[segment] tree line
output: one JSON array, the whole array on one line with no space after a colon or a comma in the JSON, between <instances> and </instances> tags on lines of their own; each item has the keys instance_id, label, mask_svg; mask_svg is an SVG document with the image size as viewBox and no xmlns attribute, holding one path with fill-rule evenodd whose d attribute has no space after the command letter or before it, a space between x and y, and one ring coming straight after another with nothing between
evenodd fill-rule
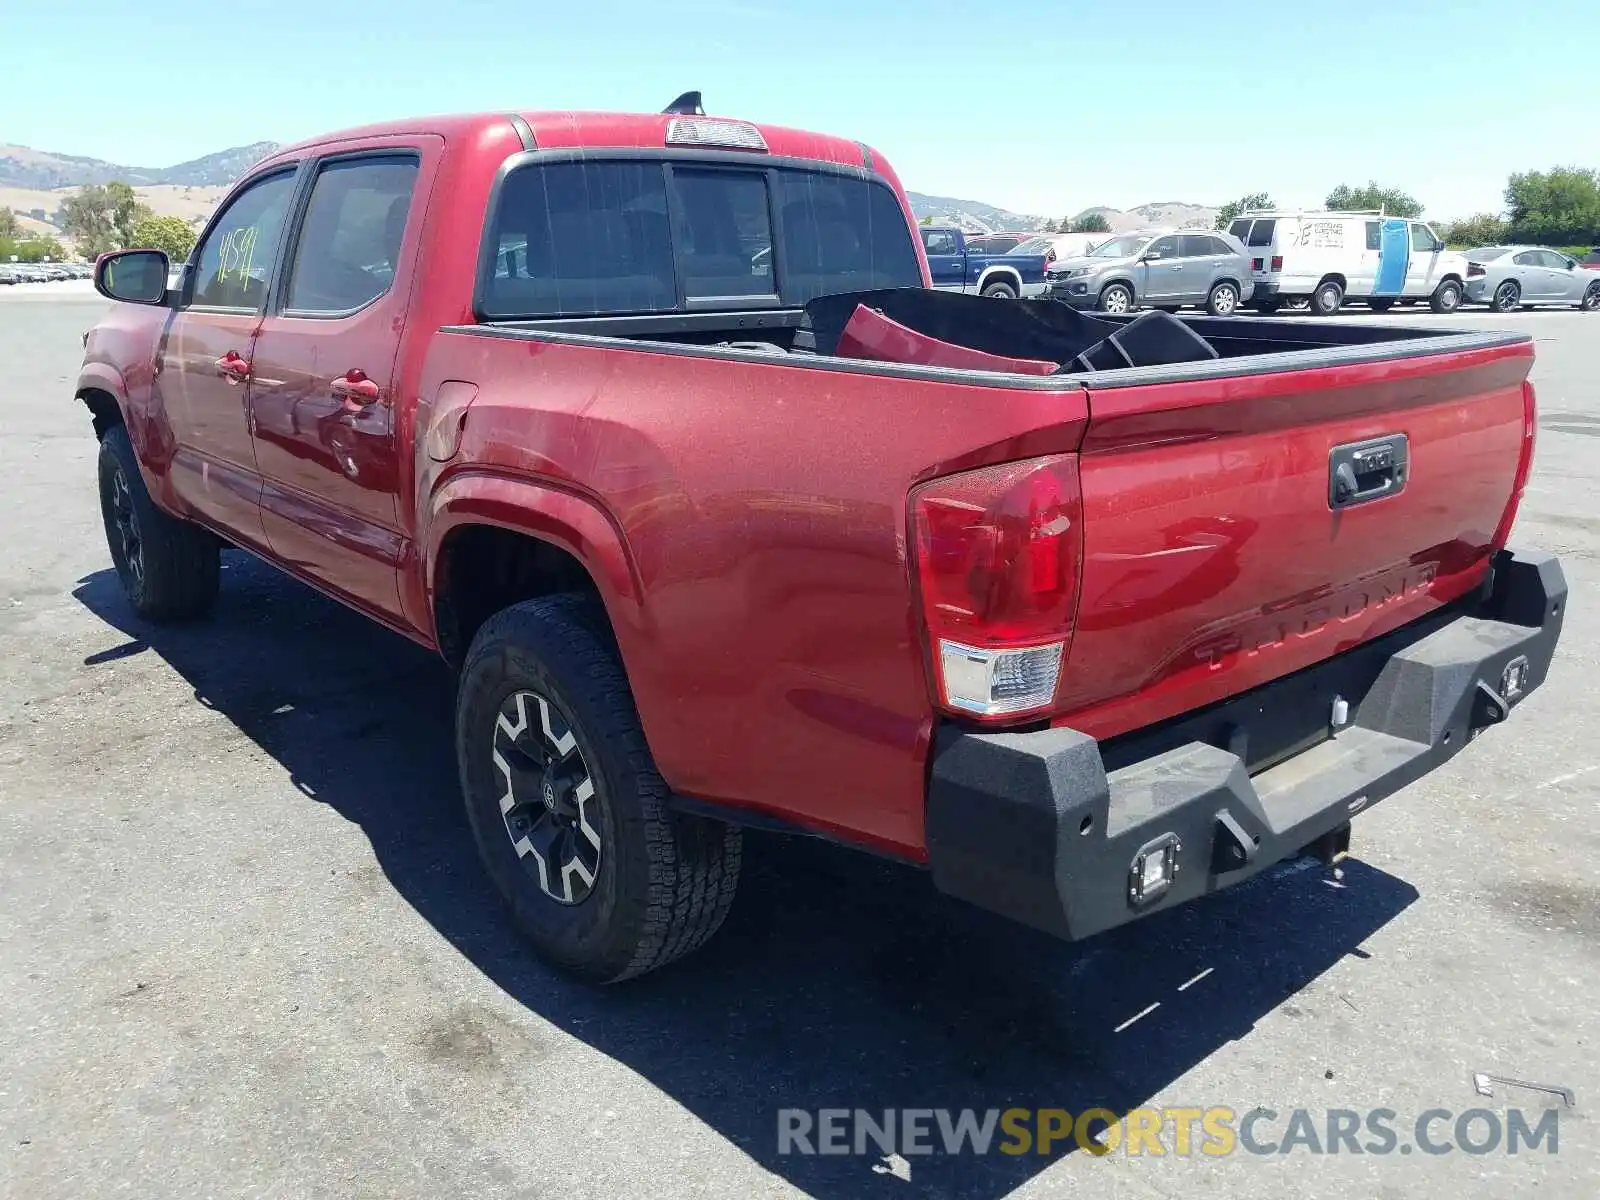
<instances>
[{"instance_id":1,"label":"tree line","mask_svg":"<svg viewBox=\"0 0 1600 1200\"><path fill-rule=\"evenodd\" d=\"M80 255L91 260L110 250L125 248L151 248L164 250L173 261L185 260L197 237L189 223L176 216L156 216L149 206L139 201L131 185L117 180L108 184L85 186L64 201L57 219ZM68 253L57 238L25 235L15 214L8 208L0 208L0 262L14 257L27 262L64 259Z\"/></svg>"},{"instance_id":2,"label":"tree line","mask_svg":"<svg viewBox=\"0 0 1600 1200\"><path fill-rule=\"evenodd\" d=\"M1442 223L1434 229L1452 247L1463 248L1500 243L1546 245L1581 254L1600 244L1600 171L1591 168L1559 167L1510 175L1504 193L1505 209L1498 214L1483 213ZM1329 210L1381 210L1389 216L1415 218L1423 215L1423 205L1407 192L1372 181L1363 186L1339 185L1324 200ZM1253 193L1227 203L1219 211L1214 228L1225 229L1240 213L1275 207L1267 193Z\"/></svg>"}]
</instances>

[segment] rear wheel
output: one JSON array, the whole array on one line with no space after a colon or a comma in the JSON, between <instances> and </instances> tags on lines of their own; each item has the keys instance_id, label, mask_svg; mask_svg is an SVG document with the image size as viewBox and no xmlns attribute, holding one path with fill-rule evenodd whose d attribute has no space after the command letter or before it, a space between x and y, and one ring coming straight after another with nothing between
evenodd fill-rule
<instances>
[{"instance_id":1,"label":"rear wheel","mask_svg":"<svg viewBox=\"0 0 1600 1200\"><path fill-rule=\"evenodd\" d=\"M1581 311L1590 312L1600 310L1600 280L1589 284L1578 306Z\"/></svg>"},{"instance_id":2,"label":"rear wheel","mask_svg":"<svg viewBox=\"0 0 1600 1200\"><path fill-rule=\"evenodd\" d=\"M1501 283L1496 289L1491 300L1490 306L1492 310L1498 313L1510 312L1520 304L1520 287L1514 280L1508 280Z\"/></svg>"},{"instance_id":3,"label":"rear wheel","mask_svg":"<svg viewBox=\"0 0 1600 1200\"><path fill-rule=\"evenodd\" d=\"M1125 284L1114 283L1101 290L1098 305L1101 311L1116 314L1126 313L1131 310L1133 303L1133 293Z\"/></svg>"},{"instance_id":4,"label":"rear wheel","mask_svg":"<svg viewBox=\"0 0 1600 1200\"><path fill-rule=\"evenodd\" d=\"M197 617L211 608L219 591L220 543L207 529L169 515L156 507L146 490L126 428L117 424L107 430L101 442L98 463L99 489L104 527L113 563L125 595L138 615L154 621L181 620Z\"/></svg>"},{"instance_id":5,"label":"rear wheel","mask_svg":"<svg viewBox=\"0 0 1600 1200\"><path fill-rule=\"evenodd\" d=\"M990 284L983 289L982 295L989 298L1004 299L1017 299L1017 291L1008 284L1003 282L996 282Z\"/></svg>"},{"instance_id":6,"label":"rear wheel","mask_svg":"<svg viewBox=\"0 0 1600 1200\"><path fill-rule=\"evenodd\" d=\"M1392 297L1374 297L1367 299L1368 307L1373 311L1379 313L1387 312L1395 305L1395 299Z\"/></svg>"},{"instance_id":7,"label":"rear wheel","mask_svg":"<svg viewBox=\"0 0 1600 1200\"><path fill-rule=\"evenodd\" d=\"M734 827L668 810L668 789L652 762L623 669L592 600L563 594L518 604L490 618L474 639L460 677L455 748L469 823L485 867L517 923L545 960L590 982L615 983L664 965L702 945L719 928L734 898L741 858L740 831Z\"/></svg>"},{"instance_id":8,"label":"rear wheel","mask_svg":"<svg viewBox=\"0 0 1600 1200\"><path fill-rule=\"evenodd\" d=\"M1326 280L1320 283L1312 295L1310 305L1313 312L1320 316L1331 316L1338 312L1343 302L1344 290L1337 280Z\"/></svg>"},{"instance_id":9,"label":"rear wheel","mask_svg":"<svg viewBox=\"0 0 1600 1200\"><path fill-rule=\"evenodd\" d=\"M1462 296L1462 285L1454 280L1444 280L1434 292L1430 298L1429 304L1432 311L1439 314L1451 314L1460 307Z\"/></svg>"},{"instance_id":10,"label":"rear wheel","mask_svg":"<svg viewBox=\"0 0 1600 1200\"><path fill-rule=\"evenodd\" d=\"M1236 311L1239 300L1239 290L1234 284L1227 282L1219 282L1211 289L1206 302L1206 311L1215 316L1230 316Z\"/></svg>"}]
</instances>

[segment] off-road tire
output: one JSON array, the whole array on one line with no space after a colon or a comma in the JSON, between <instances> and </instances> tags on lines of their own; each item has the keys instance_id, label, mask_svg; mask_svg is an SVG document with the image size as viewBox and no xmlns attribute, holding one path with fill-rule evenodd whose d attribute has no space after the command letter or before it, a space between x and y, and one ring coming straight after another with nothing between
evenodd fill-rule
<instances>
[{"instance_id":1,"label":"off-road tire","mask_svg":"<svg viewBox=\"0 0 1600 1200\"><path fill-rule=\"evenodd\" d=\"M567 594L522 602L491 617L473 639L459 681L456 727L457 764L471 830L486 869L517 923L544 959L571 974L594 983L616 983L660 967L698 948L718 930L733 901L740 869L741 837L737 827L669 810L667 788L651 757L622 665L599 605L589 597ZM514 839L512 820L502 812L502 797L514 792L511 772L494 761L504 733L499 714L520 695L544 698L552 707L551 727L563 723L573 736L599 806L588 816L598 829L598 869L582 900L572 903L553 898Z\"/></svg>"},{"instance_id":2,"label":"off-road tire","mask_svg":"<svg viewBox=\"0 0 1600 1200\"><path fill-rule=\"evenodd\" d=\"M138 616L157 622L191 620L211 609L217 597L220 583L220 542L209 530L165 513L154 504L146 488L127 431L121 424L110 427L101 440L98 458L99 492L107 544L124 594Z\"/></svg>"}]
</instances>

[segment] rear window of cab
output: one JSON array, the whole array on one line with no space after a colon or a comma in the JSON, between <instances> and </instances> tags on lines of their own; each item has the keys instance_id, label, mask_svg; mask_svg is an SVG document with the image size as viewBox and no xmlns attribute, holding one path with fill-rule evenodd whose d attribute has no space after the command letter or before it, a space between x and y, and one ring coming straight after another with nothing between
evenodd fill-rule
<instances>
[{"instance_id":1,"label":"rear window of cab","mask_svg":"<svg viewBox=\"0 0 1600 1200\"><path fill-rule=\"evenodd\" d=\"M895 193L884 183L844 173L775 166L723 166L714 161L611 160L528 163L513 168L501 182L480 280L478 312L485 320L639 314L803 304L821 294L922 284L920 268L908 225Z\"/></svg>"}]
</instances>

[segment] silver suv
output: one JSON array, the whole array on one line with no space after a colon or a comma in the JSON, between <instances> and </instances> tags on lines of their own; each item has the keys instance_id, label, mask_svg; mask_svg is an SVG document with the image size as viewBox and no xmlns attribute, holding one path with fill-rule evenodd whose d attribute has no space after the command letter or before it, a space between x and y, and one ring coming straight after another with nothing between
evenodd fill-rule
<instances>
[{"instance_id":1,"label":"silver suv","mask_svg":"<svg viewBox=\"0 0 1600 1200\"><path fill-rule=\"evenodd\" d=\"M1078 308L1091 308L1118 314L1143 306L1172 309L1187 305L1203 305L1212 315L1229 315L1254 292L1249 256L1238 239L1226 232L1157 229L1118 234L1101 243L1086 256L1052 263L1047 270L1047 295Z\"/></svg>"}]
</instances>

